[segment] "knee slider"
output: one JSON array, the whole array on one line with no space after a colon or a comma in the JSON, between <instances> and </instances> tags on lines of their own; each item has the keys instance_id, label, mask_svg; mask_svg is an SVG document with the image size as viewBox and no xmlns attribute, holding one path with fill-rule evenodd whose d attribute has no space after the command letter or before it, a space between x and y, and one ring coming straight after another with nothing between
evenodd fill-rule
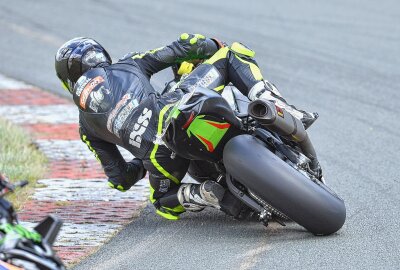
<instances>
[{"instance_id":1,"label":"knee slider","mask_svg":"<svg viewBox=\"0 0 400 270\"><path fill-rule=\"evenodd\" d=\"M255 55L255 51L252 50L246 46L241 43L237 42L234 42L229 48L231 51L240 56L244 56L249 58L253 58Z\"/></svg>"}]
</instances>

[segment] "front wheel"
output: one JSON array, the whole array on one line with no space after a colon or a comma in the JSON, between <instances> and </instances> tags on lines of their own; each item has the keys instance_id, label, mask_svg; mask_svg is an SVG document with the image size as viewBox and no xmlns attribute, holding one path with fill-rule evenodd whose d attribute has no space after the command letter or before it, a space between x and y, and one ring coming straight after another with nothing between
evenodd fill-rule
<instances>
[{"instance_id":1,"label":"front wheel","mask_svg":"<svg viewBox=\"0 0 400 270\"><path fill-rule=\"evenodd\" d=\"M329 235L339 230L344 224L346 217L346 210L344 202L341 198L331 193L320 184L315 183L280 159L267 148L263 142L250 135L241 135L233 138L226 144L223 154L223 159L226 170L230 174L238 181L249 189L255 191L263 200L312 233L316 235Z\"/></svg>"}]
</instances>

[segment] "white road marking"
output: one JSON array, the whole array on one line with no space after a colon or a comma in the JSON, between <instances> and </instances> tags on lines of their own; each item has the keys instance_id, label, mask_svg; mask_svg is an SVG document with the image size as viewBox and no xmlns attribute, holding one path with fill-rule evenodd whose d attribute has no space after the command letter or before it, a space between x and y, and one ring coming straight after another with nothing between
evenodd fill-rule
<instances>
[{"instance_id":1,"label":"white road marking","mask_svg":"<svg viewBox=\"0 0 400 270\"><path fill-rule=\"evenodd\" d=\"M8 21L0 20L0 24L10 29L15 32L20 34L48 44L58 47L62 45L65 41L53 35L51 35L47 32L41 31L36 30L36 29L24 27L24 26L9 22Z\"/></svg>"},{"instance_id":2,"label":"white road marking","mask_svg":"<svg viewBox=\"0 0 400 270\"><path fill-rule=\"evenodd\" d=\"M265 254L265 252L271 249L271 246L266 243L266 241L262 241L258 246L254 248L249 250L243 255L244 259L243 259L241 264L240 265L239 270L245 270L254 269L254 268L256 264L259 260L258 258L261 254Z\"/></svg>"}]
</instances>

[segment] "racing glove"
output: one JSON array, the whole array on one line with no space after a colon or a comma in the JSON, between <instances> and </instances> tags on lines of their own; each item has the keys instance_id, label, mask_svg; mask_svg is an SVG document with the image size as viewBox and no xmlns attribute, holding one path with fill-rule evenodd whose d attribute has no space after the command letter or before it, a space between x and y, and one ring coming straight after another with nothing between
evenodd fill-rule
<instances>
[{"instance_id":1,"label":"racing glove","mask_svg":"<svg viewBox=\"0 0 400 270\"><path fill-rule=\"evenodd\" d=\"M124 192L130 189L134 184L145 176L146 172L146 170L144 169L142 161L136 158L126 163L126 167L121 174L117 177L109 178L108 181L108 186L112 188L116 189L122 192Z\"/></svg>"},{"instance_id":2,"label":"racing glove","mask_svg":"<svg viewBox=\"0 0 400 270\"><path fill-rule=\"evenodd\" d=\"M184 61L192 62L196 64L201 60L207 59L216 53L222 44L222 43L215 39L206 38L206 37L200 34L194 34L182 33L177 41L177 46L174 46L174 42L170 48L176 51L177 58L175 60L176 63L181 63Z\"/></svg>"},{"instance_id":3,"label":"racing glove","mask_svg":"<svg viewBox=\"0 0 400 270\"><path fill-rule=\"evenodd\" d=\"M215 38L207 38L200 34L193 34L183 33L177 41L179 45L174 48L179 48L186 53L186 57L178 57L176 61L177 63L174 65L172 67L175 79L175 81L179 81L182 76L189 74L193 71L193 69L203 62L203 60L208 59L213 55L221 48L226 46L226 43L222 42Z\"/></svg>"}]
</instances>

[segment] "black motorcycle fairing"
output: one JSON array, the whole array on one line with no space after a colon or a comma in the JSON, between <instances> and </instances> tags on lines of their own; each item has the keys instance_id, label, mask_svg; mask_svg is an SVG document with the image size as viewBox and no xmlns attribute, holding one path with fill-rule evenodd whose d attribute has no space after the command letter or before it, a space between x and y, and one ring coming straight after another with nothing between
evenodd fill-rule
<instances>
[{"instance_id":1,"label":"black motorcycle fairing","mask_svg":"<svg viewBox=\"0 0 400 270\"><path fill-rule=\"evenodd\" d=\"M224 98L215 91L200 87L198 87L191 93L187 94L172 109L167 119L166 130L163 139L168 147L177 154L182 157L193 160L205 160L215 162L221 160L224 144L231 138L242 133L241 129L242 127L241 122L236 117L230 106ZM198 123L203 122L207 123L206 126ZM210 132L204 129L210 128ZM220 129L221 133L217 134Z\"/></svg>"},{"instance_id":2,"label":"black motorcycle fairing","mask_svg":"<svg viewBox=\"0 0 400 270\"><path fill-rule=\"evenodd\" d=\"M200 183L201 183L207 180L213 180L217 179L220 173L218 171L215 165L211 162L203 160L191 160L188 170L188 174L194 179Z\"/></svg>"},{"instance_id":3,"label":"black motorcycle fairing","mask_svg":"<svg viewBox=\"0 0 400 270\"><path fill-rule=\"evenodd\" d=\"M196 116L200 114L217 116L238 128L241 128L241 123L235 115L227 101L216 91L201 87L197 87L194 91L190 99L184 104L180 105L179 110L183 112L189 111L194 112Z\"/></svg>"}]
</instances>

